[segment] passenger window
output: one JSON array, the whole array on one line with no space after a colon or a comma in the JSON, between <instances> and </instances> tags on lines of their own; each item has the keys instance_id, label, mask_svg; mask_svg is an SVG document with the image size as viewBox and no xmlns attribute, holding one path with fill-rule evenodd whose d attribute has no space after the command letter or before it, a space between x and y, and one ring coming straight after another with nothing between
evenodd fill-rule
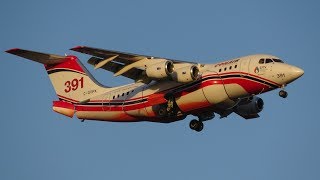
<instances>
[{"instance_id":1,"label":"passenger window","mask_svg":"<svg viewBox=\"0 0 320 180\"><path fill-rule=\"evenodd\" d=\"M127 95L129 95L129 92L127 92Z\"/></svg>"},{"instance_id":2,"label":"passenger window","mask_svg":"<svg viewBox=\"0 0 320 180\"><path fill-rule=\"evenodd\" d=\"M237 68L237 65L235 65L235 68Z\"/></svg>"},{"instance_id":3,"label":"passenger window","mask_svg":"<svg viewBox=\"0 0 320 180\"><path fill-rule=\"evenodd\" d=\"M119 98L120 96L118 93L117 97Z\"/></svg>"},{"instance_id":4,"label":"passenger window","mask_svg":"<svg viewBox=\"0 0 320 180\"><path fill-rule=\"evenodd\" d=\"M122 93L122 96L124 96L124 93Z\"/></svg>"},{"instance_id":5,"label":"passenger window","mask_svg":"<svg viewBox=\"0 0 320 180\"><path fill-rule=\"evenodd\" d=\"M113 99L115 99L115 96L113 96Z\"/></svg>"},{"instance_id":6,"label":"passenger window","mask_svg":"<svg viewBox=\"0 0 320 180\"><path fill-rule=\"evenodd\" d=\"M225 71L228 69L225 67L224 70Z\"/></svg>"},{"instance_id":7,"label":"passenger window","mask_svg":"<svg viewBox=\"0 0 320 180\"><path fill-rule=\"evenodd\" d=\"M266 59L266 63L270 63L273 62L272 59Z\"/></svg>"},{"instance_id":8,"label":"passenger window","mask_svg":"<svg viewBox=\"0 0 320 180\"><path fill-rule=\"evenodd\" d=\"M221 69L219 69L219 72L221 72Z\"/></svg>"},{"instance_id":9,"label":"passenger window","mask_svg":"<svg viewBox=\"0 0 320 180\"><path fill-rule=\"evenodd\" d=\"M264 59L260 59L259 62L259 64L264 64Z\"/></svg>"},{"instance_id":10,"label":"passenger window","mask_svg":"<svg viewBox=\"0 0 320 180\"><path fill-rule=\"evenodd\" d=\"M232 67L232 66L230 66L229 68L231 71Z\"/></svg>"}]
</instances>

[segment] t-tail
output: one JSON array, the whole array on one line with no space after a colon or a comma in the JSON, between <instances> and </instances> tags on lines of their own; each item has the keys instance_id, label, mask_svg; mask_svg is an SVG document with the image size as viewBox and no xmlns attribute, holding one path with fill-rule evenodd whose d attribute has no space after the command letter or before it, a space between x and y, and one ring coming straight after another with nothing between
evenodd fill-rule
<instances>
[{"instance_id":1,"label":"t-tail","mask_svg":"<svg viewBox=\"0 0 320 180\"><path fill-rule=\"evenodd\" d=\"M39 63L44 64L46 70L48 74L59 100L53 102L53 109L57 112L63 114L67 116L72 117L75 111L74 105L89 101L93 97L101 94L105 92L107 88L98 83L81 63L76 56L61 56L57 55L49 54L26 50L18 49L11 49L5 52L15 55L34 61Z\"/></svg>"}]
</instances>

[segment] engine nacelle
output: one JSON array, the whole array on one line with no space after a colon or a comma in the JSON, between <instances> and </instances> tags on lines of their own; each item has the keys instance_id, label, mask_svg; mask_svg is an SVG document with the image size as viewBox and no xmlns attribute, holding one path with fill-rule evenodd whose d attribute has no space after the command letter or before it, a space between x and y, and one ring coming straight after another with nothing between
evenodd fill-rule
<instances>
[{"instance_id":1,"label":"engine nacelle","mask_svg":"<svg viewBox=\"0 0 320 180\"><path fill-rule=\"evenodd\" d=\"M177 69L173 72L171 76L174 81L182 83L186 83L191 82L195 80L199 77L199 68L197 66L193 65L189 65Z\"/></svg>"},{"instance_id":2,"label":"engine nacelle","mask_svg":"<svg viewBox=\"0 0 320 180\"><path fill-rule=\"evenodd\" d=\"M160 79L168 77L172 74L174 70L174 66L172 61L164 60L166 59L162 59L157 62L153 64L147 66L146 69L146 75L151 78Z\"/></svg>"},{"instance_id":3,"label":"engine nacelle","mask_svg":"<svg viewBox=\"0 0 320 180\"><path fill-rule=\"evenodd\" d=\"M236 113L246 116L256 115L257 114L263 110L264 103L262 99L258 97L254 96L249 99L248 100L248 101L243 104L238 105L235 110Z\"/></svg>"}]
</instances>

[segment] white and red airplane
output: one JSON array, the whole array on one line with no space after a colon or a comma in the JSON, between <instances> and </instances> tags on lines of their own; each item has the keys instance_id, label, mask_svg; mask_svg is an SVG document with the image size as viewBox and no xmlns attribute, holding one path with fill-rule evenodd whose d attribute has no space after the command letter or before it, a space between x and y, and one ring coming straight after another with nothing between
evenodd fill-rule
<instances>
[{"instance_id":1,"label":"white and red airplane","mask_svg":"<svg viewBox=\"0 0 320 180\"><path fill-rule=\"evenodd\" d=\"M302 69L285 63L277 57L271 55L261 54L247 56L213 64L201 64L190 62L114 51L81 46L70 49L93 56L88 61L95 69L100 68L113 72L116 77L120 75L134 80L134 83L117 87L109 87L99 84L91 75L76 56L60 56L19 49L12 49L5 52L12 54L44 64L59 100L53 102L53 110L69 117L76 115L81 120L96 120L118 122L129 122L146 121L164 123L169 123L184 119L189 114L199 117L190 121L190 128L198 132L203 129L203 121L213 119L216 113L223 118L234 112L246 119L257 118L259 112L263 110L264 101L256 95L279 88L283 89L278 93L283 98L288 97L284 87L304 74Z\"/></svg>"}]
</instances>

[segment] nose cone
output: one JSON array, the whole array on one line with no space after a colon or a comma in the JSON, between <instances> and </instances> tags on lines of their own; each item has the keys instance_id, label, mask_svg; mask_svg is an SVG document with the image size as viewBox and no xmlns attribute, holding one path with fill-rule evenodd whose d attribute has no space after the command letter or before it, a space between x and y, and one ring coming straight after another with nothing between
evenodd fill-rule
<instances>
[{"instance_id":1,"label":"nose cone","mask_svg":"<svg viewBox=\"0 0 320 180\"><path fill-rule=\"evenodd\" d=\"M300 68L293 66L290 68L290 73L292 80L292 81L297 79L303 75L304 73L304 71Z\"/></svg>"}]
</instances>

